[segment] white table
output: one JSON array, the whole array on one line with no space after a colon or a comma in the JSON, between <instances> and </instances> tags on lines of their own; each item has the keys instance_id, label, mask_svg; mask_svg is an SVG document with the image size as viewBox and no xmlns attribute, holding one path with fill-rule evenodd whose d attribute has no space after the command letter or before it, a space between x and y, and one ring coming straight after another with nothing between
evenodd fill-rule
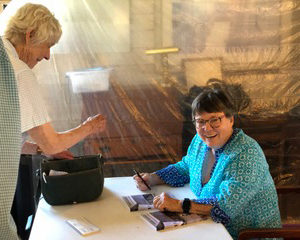
<instances>
[{"instance_id":1,"label":"white table","mask_svg":"<svg viewBox=\"0 0 300 240\"><path fill-rule=\"evenodd\" d=\"M29 240L78 240L76 239L119 240L127 239L152 240L162 239L167 240L197 239L214 240L227 240L232 239L228 232L222 224L217 224L210 219L200 222L173 228L157 232L140 218L141 212L130 212L123 204L120 197L125 195L140 194L142 192L136 188L132 177L118 177L114 178L105 178L104 190L101 196L97 201L72 205L56 206L51 206L46 203L44 199L40 201L32 230ZM87 236L83 237L66 223L66 219L79 218L85 217L88 221L101 228L100 232ZM181 199L187 196L193 198L193 194L190 190L188 185L182 188L173 188L165 186L157 186L153 187L152 192L158 194L163 191L171 193Z\"/></svg>"}]
</instances>

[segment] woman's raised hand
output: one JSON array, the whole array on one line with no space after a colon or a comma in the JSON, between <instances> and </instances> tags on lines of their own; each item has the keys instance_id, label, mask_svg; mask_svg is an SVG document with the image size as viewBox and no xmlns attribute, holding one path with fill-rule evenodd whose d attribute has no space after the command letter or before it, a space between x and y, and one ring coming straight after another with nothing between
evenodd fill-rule
<instances>
[{"instance_id":1,"label":"woman's raised hand","mask_svg":"<svg viewBox=\"0 0 300 240\"><path fill-rule=\"evenodd\" d=\"M106 119L103 115L99 114L96 115L92 117L90 117L81 125L85 125L89 127L90 133L91 134L104 131L106 127Z\"/></svg>"}]
</instances>

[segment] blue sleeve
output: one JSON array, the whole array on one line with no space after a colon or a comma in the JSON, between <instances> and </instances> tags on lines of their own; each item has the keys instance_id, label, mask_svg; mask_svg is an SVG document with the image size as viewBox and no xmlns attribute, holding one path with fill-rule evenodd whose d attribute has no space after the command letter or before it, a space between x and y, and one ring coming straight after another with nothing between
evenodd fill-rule
<instances>
[{"instance_id":1,"label":"blue sleeve","mask_svg":"<svg viewBox=\"0 0 300 240\"><path fill-rule=\"evenodd\" d=\"M218 199L216 198L203 198L199 199L193 199L192 201L198 204L212 205L213 207L211 211L211 215L212 219L216 222L221 223L225 225L230 221L230 217L221 209L218 203Z\"/></svg>"},{"instance_id":2,"label":"blue sleeve","mask_svg":"<svg viewBox=\"0 0 300 240\"><path fill-rule=\"evenodd\" d=\"M185 184L189 182L189 175L182 172L176 166L176 164L174 164L167 166L168 167L162 169L155 172L165 183L170 185L174 187L181 187L185 185Z\"/></svg>"},{"instance_id":3,"label":"blue sleeve","mask_svg":"<svg viewBox=\"0 0 300 240\"><path fill-rule=\"evenodd\" d=\"M197 140L198 136L196 135L195 135L188 149L187 154L186 156L182 158L182 160L175 164L172 164L162 169L155 172L165 183L175 187L181 187L183 186L190 181L189 172L189 164L191 160L192 162L192 155L191 153L198 144L199 141Z\"/></svg>"}]
</instances>

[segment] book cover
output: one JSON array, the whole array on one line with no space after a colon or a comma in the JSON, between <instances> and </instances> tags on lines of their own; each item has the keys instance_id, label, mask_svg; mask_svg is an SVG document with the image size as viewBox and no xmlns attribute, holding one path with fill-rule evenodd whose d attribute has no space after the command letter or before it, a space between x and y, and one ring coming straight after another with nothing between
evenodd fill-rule
<instances>
[{"instance_id":1,"label":"book cover","mask_svg":"<svg viewBox=\"0 0 300 240\"><path fill-rule=\"evenodd\" d=\"M129 209L131 211L138 211L142 210L153 209L153 202L154 194L150 194L141 194L137 195L123 196L122 198L126 205Z\"/></svg>"},{"instance_id":2,"label":"book cover","mask_svg":"<svg viewBox=\"0 0 300 240\"><path fill-rule=\"evenodd\" d=\"M207 217L202 215L196 214L188 214L172 212L167 212L156 211L147 213L141 215L141 218L153 228L157 231L158 231L172 227L174 227L195 222L201 221L207 219Z\"/></svg>"},{"instance_id":3,"label":"book cover","mask_svg":"<svg viewBox=\"0 0 300 240\"><path fill-rule=\"evenodd\" d=\"M84 236L86 236L100 231L100 228L91 223L86 219L83 217L76 219L70 219L65 221L80 234Z\"/></svg>"}]
</instances>

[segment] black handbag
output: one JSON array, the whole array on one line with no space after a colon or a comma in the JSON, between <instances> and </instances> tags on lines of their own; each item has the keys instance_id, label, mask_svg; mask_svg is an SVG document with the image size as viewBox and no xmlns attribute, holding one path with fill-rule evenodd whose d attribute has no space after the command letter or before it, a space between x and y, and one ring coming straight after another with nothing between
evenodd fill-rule
<instances>
[{"instance_id":1,"label":"black handbag","mask_svg":"<svg viewBox=\"0 0 300 240\"><path fill-rule=\"evenodd\" d=\"M102 192L104 183L103 166L103 161L100 154L91 156L76 157L70 160L66 159L57 159L53 160L45 159L41 160L41 172L40 176L41 180L41 190L44 198L49 205L61 205L92 201L98 198Z\"/></svg>"}]
</instances>

